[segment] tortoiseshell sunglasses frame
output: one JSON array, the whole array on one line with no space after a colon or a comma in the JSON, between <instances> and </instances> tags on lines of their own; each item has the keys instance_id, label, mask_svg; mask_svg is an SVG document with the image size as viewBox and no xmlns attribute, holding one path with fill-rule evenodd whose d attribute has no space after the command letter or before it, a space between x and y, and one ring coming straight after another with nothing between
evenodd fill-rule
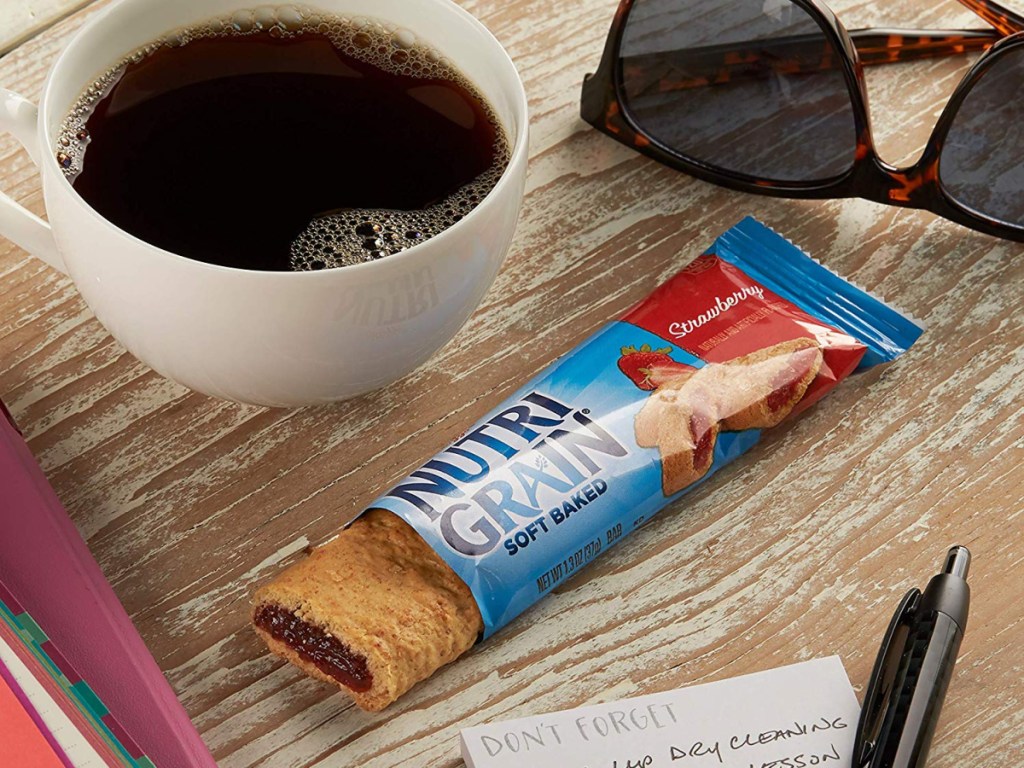
<instances>
[{"instance_id":1,"label":"tortoiseshell sunglasses frame","mask_svg":"<svg viewBox=\"0 0 1024 768\"><path fill-rule=\"evenodd\" d=\"M670 167L707 181L741 191L779 197L814 199L857 197L894 206L924 209L962 225L1001 238L1024 242L1024 225L1013 225L977 212L956 201L940 184L939 162L943 145L955 116L971 89L998 60L1024 45L1024 18L988 0L959 0L994 28L990 30L929 31L859 30L849 33L830 9L821 0L789 0L809 14L821 26L831 50L823 51L822 66L836 66L830 54L837 52L852 103L857 142L854 161L845 174L820 182L782 182L756 178L716 167L688 157L657 141L631 118L622 95L622 67L620 48L630 11L637 0L620 0L597 72L584 77L581 107L582 118L605 134ZM863 66L960 53L972 50L988 50L962 79L939 118L918 162L901 169L885 162L878 155L872 134ZM721 78L728 79L728 71L722 71Z\"/></svg>"}]
</instances>

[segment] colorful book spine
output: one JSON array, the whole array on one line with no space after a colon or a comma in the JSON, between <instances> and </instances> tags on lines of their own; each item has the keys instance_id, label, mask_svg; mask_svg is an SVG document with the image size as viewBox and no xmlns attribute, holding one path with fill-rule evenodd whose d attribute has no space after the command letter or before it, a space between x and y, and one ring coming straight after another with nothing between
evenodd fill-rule
<instances>
[{"instance_id":1,"label":"colorful book spine","mask_svg":"<svg viewBox=\"0 0 1024 768\"><path fill-rule=\"evenodd\" d=\"M154 764L143 752L93 690L61 653L39 625L4 586L0 583L0 675L15 694L57 756L69 767L81 761L71 756L83 753L89 762L96 762L96 757L111 768L155 768ZM37 684L32 693L27 692L24 677L26 671ZM59 727L70 722L76 733L74 737L60 732ZM8 660L12 656L17 659L17 668ZM55 710L59 710L63 717L59 717ZM83 741L89 748L82 748Z\"/></svg>"}]
</instances>

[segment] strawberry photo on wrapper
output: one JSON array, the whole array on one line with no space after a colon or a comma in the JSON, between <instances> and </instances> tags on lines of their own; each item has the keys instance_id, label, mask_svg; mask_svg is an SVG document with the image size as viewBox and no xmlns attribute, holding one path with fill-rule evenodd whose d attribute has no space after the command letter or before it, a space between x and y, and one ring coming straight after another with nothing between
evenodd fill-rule
<instances>
[{"instance_id":1,"label":"strawberry photo on wrapper","mask_svg":"<svg viewBox=\"0 0 1024 768\"><path fill-rule=\"evenodd\" d=\"M669 356L673 347L667 346L653 350L649 344L642 344L639 349L632 346L622 347L618 367L640 389L652 391L664 384L677 379L681 375L692 373L695 369L687 364L677 362Z\"/></svg>"},{"instance_id":2,"label":"strawberry photo on wrapper","mask_svg":"<svg viewBox=\"0 0 1024 768\"><path fill-rule=\"evenodd\" d=\"M737 409L757 409L776 417L744 422L747 428L770 428L792 413L799 413L822 398L832 387L855 370L868 349L864 343L807 312L791 300L783 298L722 256L712 252L701 256L630 311L622 319L670 341L708 363L728 365L735 374L748 376L749 393L739 393ZM808 370L815 369L815 376L804 382ZM760 398L754 391L765 390Z\"/></svg>"}]
</instances>

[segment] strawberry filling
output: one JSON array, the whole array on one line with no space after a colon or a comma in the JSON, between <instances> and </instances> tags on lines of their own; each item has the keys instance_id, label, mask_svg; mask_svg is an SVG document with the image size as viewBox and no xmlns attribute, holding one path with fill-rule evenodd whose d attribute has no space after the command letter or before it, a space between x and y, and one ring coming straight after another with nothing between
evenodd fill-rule
<instances>
[{"instance_id":1,"label":"strawberry filling","mask_svg":"<svg viewBox=\"0 0 1024 768\"><path fill-rule=\"evenodd\" d=\"M702 469L711 463L714 444L711 421L705 412L696 412L691 415L690 426L695 444L693 458L693 464L695 469Z\"/></svg>"},{"instance_id":2,"label":"strawberry filling","mask_svg":"<svg viewBox=\"0 0 1024 768\"><path fill-rule=\"evenodd\" d=\"M365 658L354 652L320 627L306 622L287 609L276 605L263 605L258 608L254 617L254 623L277 640L286 644L305 660L313 664L321 671L355 692L366 692L372 687L373 679Z\"/></svg>"},{"instance_id":3,"label":"strawberry filling","mask_svg":"<svg viewBox=\"0 0 1024 768\"><path fill-rule=\"evenodd\" d=\"M792 403L801 384L812 369L816 360L816 349L800 350L790 356L789 365L776 375L772 383L773 390L766 399L766 404L771 413L776 413Z\"/></svg>"}]
</instances>

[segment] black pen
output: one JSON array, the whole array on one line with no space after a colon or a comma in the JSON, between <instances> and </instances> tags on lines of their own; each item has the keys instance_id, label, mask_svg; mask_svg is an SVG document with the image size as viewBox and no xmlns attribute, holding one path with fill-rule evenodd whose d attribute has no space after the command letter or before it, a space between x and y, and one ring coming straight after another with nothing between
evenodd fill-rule
<instances>
[{"instance_id":1,"label":"black pen","mask_svg":"<svg viewBox=\"0 0 1024 768\"><path fill-rule=\"evenodd\" d=\"M942 572L931 579L923 593L916 588L907 593L894 615L878 655L867 691L854 744L853 768L920 768L924 766L967 622L970 592L966 579L972 555L964 546L954 546L948 552Z\"/></svg>"}]
</instances>

